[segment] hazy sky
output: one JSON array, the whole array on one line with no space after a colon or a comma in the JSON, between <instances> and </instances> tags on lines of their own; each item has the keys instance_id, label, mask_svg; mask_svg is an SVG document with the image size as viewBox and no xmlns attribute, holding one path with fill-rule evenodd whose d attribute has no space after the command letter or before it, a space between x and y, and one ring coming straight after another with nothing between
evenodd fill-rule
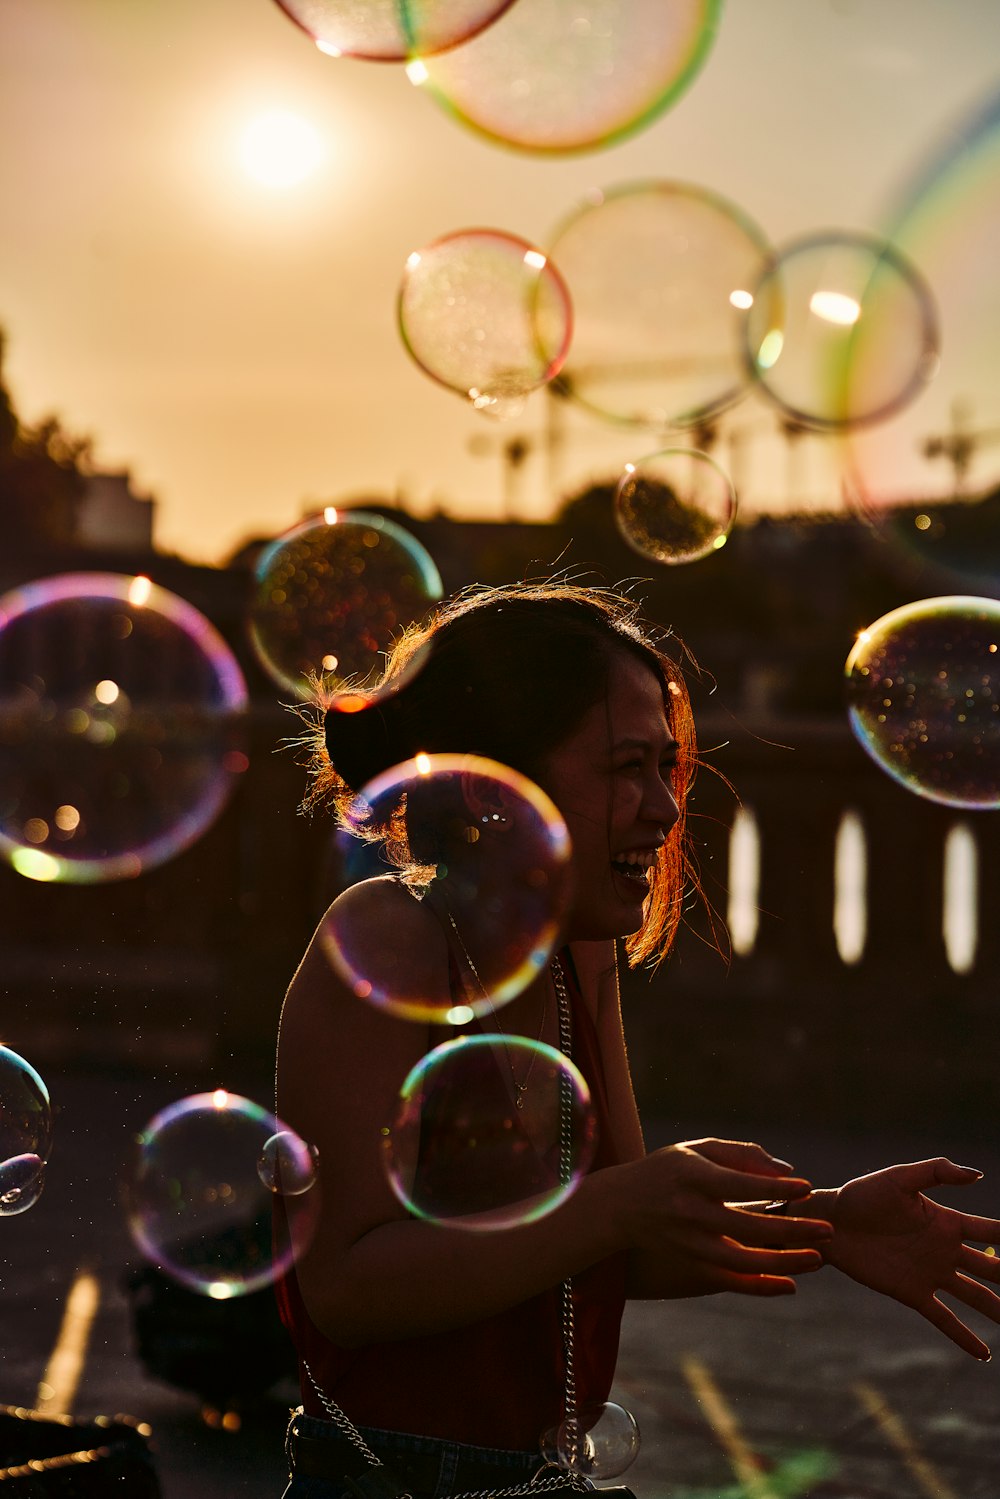
<instances>
[{"instance_id":1,"label":"hazy sky","mask_svg":"<svg viewBox=\"0 0 1000 1499\"><path fill-rule=\"evenodd\" d=\"M0 321L9 335L7 375L21 415L32 421L55 409L72 431L93 434L101 464L131 468L137 486L158 499L157 543L196 558L220 559L248 534L273 533L298 521L305 507L361 493L404 493L413 505L495 516L504 501L499 447L516 431L538 432L545 421L545 398L534 396L516 428L490 422L420 374L403 350L395 328L395 295L407 253L448 231L476 224L497 226L541 243L589 189L653 176L703 184L740 204L776 242L819 228L879 228L902 184L950 125L1000 81L1000 7L995 0L729 0L708 63L679 103L644 132L616 148L556 160L492 146L453 121L393 66L324 58L271 0L0 0L0 122L3 229L0 256ZM274 107L296 111L318 130L325 157L299 186L277 190L252 181L239 162L240 133L253 118ZM544 514L549 472L533 457L514 500L519 515ZM568 481L598 461L583 432L561 478Z\"/></svg>"}]
</instances>

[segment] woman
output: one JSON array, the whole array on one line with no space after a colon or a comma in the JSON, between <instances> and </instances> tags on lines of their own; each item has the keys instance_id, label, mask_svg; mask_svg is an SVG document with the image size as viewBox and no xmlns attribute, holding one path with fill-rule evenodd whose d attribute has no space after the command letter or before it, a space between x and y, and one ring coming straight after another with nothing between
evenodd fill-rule
<instances>
[{"instance_id":1,"label":"woman","mask_svg":"<svg viewBox=\"0 0 1000 1499\"><path fill-rule=\"evenodd\" d=\"M565 1282L572 1278L574 1398L579 1406L607 1399L625 1297L678 1297L726 1290L763 1296L793 1293L796 1276L828 1263L914 1307L971 1355L987 1359L989 1350L935 1295L942 1290L1000 1322L1000 1299L977 1279L1000 1279L996 1261L963 1243L997 1237L1000 1224L935 1205L923 1188L974 1181L980 1173L939 1160L889 1168L835 1190L817 1191L758 1145L706 1139L646 1153L629 1075L618 993L615 946L622 939L631 962L658 962L670 947L691 877L685 854L684 810L696 762L690 708L680 669L639 624L631 601L609 592L563 582L472 591L441 607L428 626L406 635L389 660L383 686L367 707L357 695L327 712L311 800L331 803L350 826L357 791L390 766L423 752L483 755L528 777L555 803L572 837L572 886L554 959L500 1012L482 1011L470 1027L560 1045L559 1014L571 1022L573 1055L591 1090L598 1127L598 1154L575 1192L548 1214L487 1234L413 1216L389 1187L383 1165L384 1131L404 1077L442 1037L441 1030L368 1004L331 964L323 941L314 938L290 987L282 1017L278 1057L278 1113L319 1150L323 1199L317 1236L280 1289L283 1314L300 1353L304 1410L290 1425L291 1499L343 1495L375 1474L420 1498L528 1482L540 1467L539 1437L564 1415ZM363 881L339 896L326 920L402 992L430 990L474 1003L484 952L471 953L455 919L456 874L439 850L414 848L428 837L414 803L389 819L402 860L431 867ZM485 781L463 781L472 848L454 858L487 860L499 849L506 813ZM362 1430L368 1453L342 1431L341 1411ZM511 1067L511 1093L530 1081Z\"/></svg>"}]
</instances>

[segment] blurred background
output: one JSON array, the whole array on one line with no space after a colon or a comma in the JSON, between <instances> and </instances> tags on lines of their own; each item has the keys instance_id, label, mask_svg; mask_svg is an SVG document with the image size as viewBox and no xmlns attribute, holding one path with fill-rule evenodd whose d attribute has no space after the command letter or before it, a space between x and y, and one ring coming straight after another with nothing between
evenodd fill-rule
<instances>
[{"instance_id":1,"label":"blurred background","mask_svg":"<svg viewBox=\"0 0 1000 1499\"><path fill-rule=\"evenodd\" d=\"M2 1223L3 1401L58 1412L127 1411L153 1424L165 1494L280 1493L282 1402L297 1398L267 1298L164 1303L126 1229L119 1189L131 1141L160 1107L220 1087L271 1106L275 1031L285 985L337 885L329 826L297 811L306 787L294 705L307 667L336 671L342 643L396 627L438 593L570 568L597 582L628 580L648 615L684 641L704 763L690 810L703 881L725 934L719 951L696 908L667 966L623 979L632 1068L651 1143L705 1134L759 1139L819 1181L939 1152L995 1169L1000 743L990 720L954 796L919 774L886 774L887 746L845 706L845 659L875 620L924 599L974 600L991 629L1000 610L1000 301L994 263L1000 227L1000 14L991 0L735 0L727 5L517 2L468 47L521 17L537 47L512 95L513 50L462 67L465 50L379 62L330 54L274 0L4 0L0 8L0 175L6 207L0 264L0 1040L44 1077L55 1109L54 1156L39 1203ZM1000 1474L995 1376L855 1287L804 1287L805 1308L669 1307L627 1325L620 1384L646 1433L636 1486L670 1496L732 1493L997 1499ZM564 275L574 310L539 374L493 391L451 372L454 335L437 302L406 304L416 251L477 227L497 231L503 262L481 318L487 345L523 306L523 245ZM619 479L662 449L708 454L725 490L708 543L623 524ZM844 358L795 324L796 302L835 274L861 331ZM175 1335L170 1352L136 1354L143 1306ZM357 557L369 557L365 599L342 608ZM551 39L567 18L598 72ZM958 638L944 628L912 669L929 671ZM243 1364L260 1358L245 1387L205 1369ZM980 1211L1000 1213L995 1173L976 1193ZM650 62L647 103L628 84L640 57ZM339 7L298 5L316 31ZM951 725L946 752L969 756L968 735ZM295 603L296 568L320 580ZM315 644L335 615L345 640Z\"/></svg>"}]
</instances>

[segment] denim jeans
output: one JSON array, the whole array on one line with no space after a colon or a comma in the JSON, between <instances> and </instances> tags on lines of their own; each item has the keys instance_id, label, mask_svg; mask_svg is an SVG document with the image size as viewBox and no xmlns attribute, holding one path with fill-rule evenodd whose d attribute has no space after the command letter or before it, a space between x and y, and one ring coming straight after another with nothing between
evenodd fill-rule
<instances>
[{"instance_id":1,"label":"denim jeans","mask_svg":"<svg viewBox=\"0 0 1000 1499\"><path fill-rule=\"evenodd\" d=\"M422 1487L405 1479L406 1490L416 1499L439 1499L479 1489L495 1489L529 1482L543 1463L538 1449L532 1452L489 1448L376 1428L358 1427L369 1447L389 1468L405 1470L408 1459L417 1459L425 1476ZM332 1466L336 1466L341 1453L345 1455L345 1464L356 1462L357 1450L332 1422L300 1414L294 1414L289 1427L309 1441L329 1446ZM335 1476L320 1477L292 1471L290 1482L281 1499L355 1499L352 1491L343 1480ZM294 1447L290 1439L288 1445L290 1470L293 1466Z\"/></svg>"}]
</instances>

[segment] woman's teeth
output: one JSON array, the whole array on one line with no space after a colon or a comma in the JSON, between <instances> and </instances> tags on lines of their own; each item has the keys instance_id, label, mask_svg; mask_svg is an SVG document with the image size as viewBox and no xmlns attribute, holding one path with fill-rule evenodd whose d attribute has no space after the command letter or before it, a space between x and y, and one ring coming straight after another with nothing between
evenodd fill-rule
<instances>
[{"instance_id":1,"label":"woman's teeth","mask_svg":"<svg viewBox=\"0 0 1000 1499\"><path fill-rule=\"evenodd\" d=\"M656 861L656 853L652 850L638 850L625 853L612 861L612 867L619 873L627 877L647 883L647 874Z\"/></svg>"}]
</instances>

